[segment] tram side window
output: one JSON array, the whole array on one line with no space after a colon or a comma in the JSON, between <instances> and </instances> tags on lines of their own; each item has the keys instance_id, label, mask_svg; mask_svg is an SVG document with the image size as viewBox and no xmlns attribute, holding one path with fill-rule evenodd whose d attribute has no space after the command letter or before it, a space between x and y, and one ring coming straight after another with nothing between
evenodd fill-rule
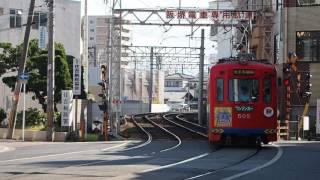
<instances>
[{"instance_id":1,"label":"tram side window","mask_svg":"<svg viewBox=\"0 0 320 180\"><path fill-rule=\"evenodd\" d=\"M217 79L216 82L216 97L218 101L222 101L224 100L223 91L223 86L224 82L223 84L223 79Z\"/></svg>"},{"instance_id":2,"label":"tram side window","mask_svg":"<svg viewBox=\"0 0 320 180\"><path fill-rule=\"evenodd\" d=\"M264 90L263 88L264 95L263 93L264 101L267 105L268 104L271 102L271 80L269 79L265 79L264 82Z\"/></svg>"}]
</instances>

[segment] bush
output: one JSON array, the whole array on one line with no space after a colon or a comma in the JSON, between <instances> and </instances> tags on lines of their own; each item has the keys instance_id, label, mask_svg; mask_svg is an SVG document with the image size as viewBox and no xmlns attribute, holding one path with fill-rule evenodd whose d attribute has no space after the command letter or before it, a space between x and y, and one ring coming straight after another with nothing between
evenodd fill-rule
<instances>
[{"instance_id":1,"label":"bush","mask_svg":"<svg viewBox=\"0 0 320 180\"><path fill-rule=\"evenodd\" d=\"M30 108L26 110L25 115L25 126L27 127L40 126L44 126L46 122L47 118L46 119L46 114L40 110L35 108ZM22 111L18 113L17 118L16 126L17 128L21 128L22 126L22 121L23 113Z\"/></svg>"},{"instance_id":2,"label":"bush","mask_svg":"<svg viewBox=\"0 0 320 180\"><path fill-rule=\"evenodd\" d=\"M6 113L4 109L0 108L0 126L2 122L2 121L6 119L7 116Z\"/></svg>"},{"instance_id":3,"label":"bush","mask_svg":"<svg viewBox=\"0 0 320 180\"><path fill-rule=\"evenodd\" d=\"M55 118L54 123L55 130L57 130L61 128L61 113L60 112L56 112L55 111L54 120Z\"/></svg>"}]
</instances>

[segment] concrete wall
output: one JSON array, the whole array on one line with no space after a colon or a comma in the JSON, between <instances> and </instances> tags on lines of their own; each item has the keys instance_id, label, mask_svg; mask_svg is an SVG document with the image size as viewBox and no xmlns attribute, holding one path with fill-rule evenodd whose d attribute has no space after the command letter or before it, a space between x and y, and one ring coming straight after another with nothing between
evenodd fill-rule
<instances>
[{"instance_id":1,"label":"concrete wall","mask_svg":"<svg viewBox=\"0 0 320 180\"><path fill-rule=\"evenodd\" d=\"M128 101L124 102L121 106L122 110L122 115L128 115L139 114L148 113L149 111L149 105L146 103L141 102L143 101Z\"/></svg>"},{"instance_id":2,"label":"concrete wall","mask_svg":"<svg viewBox=\"0 0 320 180\"><path fill-rule=\"evenodd\" d=\"M46 141L46 137L47 133L46 131L25 131L25 140L28 141ZM54 140L57 142L61 142L66 141L67 132L55 132L54 135ZM20 140L22 140L22 131L21 129L17 129L14 131L14 135L13 139ZM5 128L0 128L0 139L5 139L7 134L7 129Z\"/></svg>"}]
</instances>

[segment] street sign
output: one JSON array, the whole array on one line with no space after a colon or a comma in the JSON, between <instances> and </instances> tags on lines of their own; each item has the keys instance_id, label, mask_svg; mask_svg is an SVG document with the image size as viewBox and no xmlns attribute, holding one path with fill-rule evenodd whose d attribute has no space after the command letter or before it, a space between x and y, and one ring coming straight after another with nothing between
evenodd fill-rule
<instances>
[{"instance_id":1,"label":"street sign","mask_svg":"<svg viewBox=\"0 0 320 180\"><path fill-rule=\"evenodd\" d=\"M19 81L20 79L21 83L26 83L27 82L29 78L29 74L28 73L24 73L19 76Z\"/></svg>"},{"instance_id":2,"label":"street sign","mask_svg":"<svg viewBox=\"0 0 320 180\"><path fill-rule=\"evenodd\" d=\"M18 79L23 80L28 80L29 78L29 77L28 73L24 73L18 77L20 78Z\"/></svg>"}]
</instances>

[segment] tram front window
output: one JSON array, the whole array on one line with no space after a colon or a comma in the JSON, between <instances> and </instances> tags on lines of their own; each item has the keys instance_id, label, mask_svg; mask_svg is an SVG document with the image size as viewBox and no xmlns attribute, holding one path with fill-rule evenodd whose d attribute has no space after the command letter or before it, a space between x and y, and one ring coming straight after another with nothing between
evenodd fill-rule
<instances>
[{"instance_id":1,"label":"tram front window","mask_svg":"<svg viewBox=\"0 0 320 180\"><path fill-rule=\"evenodd\" d=\"M258 101L259 93L259 84L258 80L254 79L230 79L229 82L229 100L233 102L256 102Z\"/></svg>"}]
</instances>

